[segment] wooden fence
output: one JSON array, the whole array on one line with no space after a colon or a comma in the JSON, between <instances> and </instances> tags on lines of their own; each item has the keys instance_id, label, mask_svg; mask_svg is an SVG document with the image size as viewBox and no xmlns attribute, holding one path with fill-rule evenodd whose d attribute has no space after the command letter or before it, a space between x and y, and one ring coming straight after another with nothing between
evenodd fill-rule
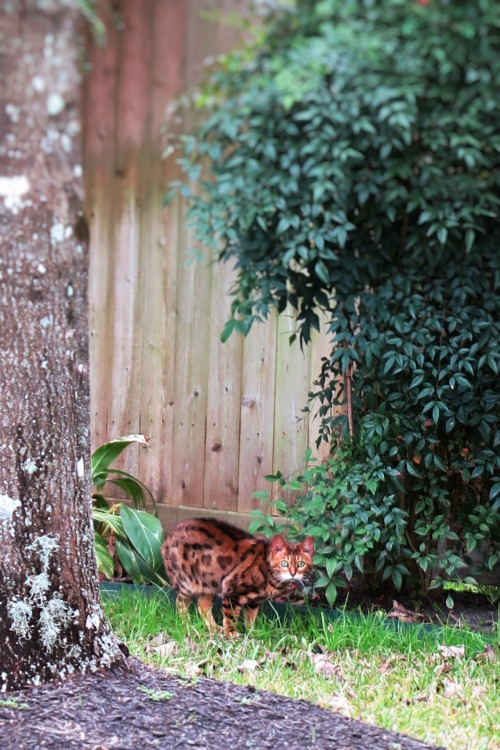
<instances>
[{"instance_id":1,"label":"wooden fence","mask_svg":"<svg viewBox=\"0 0 500 750\"><path fill-rule=\"evenodd\" d=\"M229 315L232 268L211 263L206 251L202 260L190 260L185 249L194 245L185 223L185 206L177 199L164 210L162 204L168 182L179 176L174 162L163 160L165 109L200 76L204 58L229 49L239 34L223 20L232 13L245 13L247 3L236 0L126 0L113 3L102 2L98 9L108 28L105 45L89 40L89 71L84 85L85 170L91 242L90 297L92 428L93 447L121 434L142 433L150 436L151 450L127 449L122 466L148 484L160 504L160 516L166 528L181 515L216 512L244 522L249 510L259 505L251 493L270 487L263 476L279 468L284 475L292 475L303 466L304 449L314 442L318 425L302 414L312 382L330 345L320 336L304 352L287 341L295 323L290 311L254 328L246 339L233 335L225 345L220 342L221 329ZM204 10L221 11L221 16L203 14Z\"/></svg>"}]
</instances>

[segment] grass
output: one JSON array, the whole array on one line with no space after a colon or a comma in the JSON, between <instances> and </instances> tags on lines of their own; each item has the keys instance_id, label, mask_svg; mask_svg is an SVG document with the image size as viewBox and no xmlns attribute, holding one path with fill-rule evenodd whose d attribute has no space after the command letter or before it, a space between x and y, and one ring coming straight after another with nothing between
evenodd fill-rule
<instances>
[{"instance_id":1,"label":"grass","mask_svg":"<svg viewBox=\"0 0 500 750\"><path fill-rule=\"evenodd\" d=\"M357 615L345 612L333 622L323 618L294 616L286 626L260 615L252 632L231 640L209 634L195 610L185 622L161 593L148 597L135 593L121 592L105 598L105 609L115 632L128 646L132 654L173 674L182 674L192 679L205 676L240 684L248 684L297 699L303 699L387 729L404 733L427 743L444 746L450 750L495 750L500 748L500 661L494 638L462 629L442 628L430 630L417 626L388 627L380 617Z\"/></svg>"}]
</instances>

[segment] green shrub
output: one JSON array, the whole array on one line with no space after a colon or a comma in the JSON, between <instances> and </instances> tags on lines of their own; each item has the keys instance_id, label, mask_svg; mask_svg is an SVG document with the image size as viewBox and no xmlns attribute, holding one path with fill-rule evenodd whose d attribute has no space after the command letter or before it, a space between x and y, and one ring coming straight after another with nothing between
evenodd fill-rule
<instances>
[{"instance_id":1,"label":"green shrub","mask_svg":"<svg viewBox=\"0 0 500 750\"><path fill-rule=\"evenodd\" d=\"M308 477L303 503L295 508L296 520L310 534L315 512L310 498L318 495L316 535L328 551L330 586L341 567L355 566L398 587L406 581L426 589L458 574L465 555L480 548L486 570L498 569L500 546L499 370L500 366L500 168L500 6L494 1L398 0L327 0L305 3L270 20L255 49L231 55L212 72L201 102L209 111L197 133L185 138L181 164L197 188L180 187L191 198L190 218L201 240L217 249L222 260L235 259L237 271L232 318L225 327L223 339L234 330L246 333L254 320L290 303L297 311L297 335L304 344L319 325L318 308L328 312L332 354L324 360L312 398L322 420L321 437L330 442L335 459ZM351 554L357 536L371 541L358 563ZM360 512L356 533L350 530L353 508ZM334 405L343 405L345 413L332 417ZM362 524L376 525L362 536Z\"/></svg>"},{"instance_id":2,"label":"green shrub","mask_svg":"<svg viewBox=\"0 0 500 750\"><path fill-rule=\"evenodd\" d=\"M108 579L114 578L116 568L121 566L135 583L166 585L166 576L161 556L161 547L164 537L162 526L156 515L156 504L150 490L139 480L129 473L109 466L132 442L147 447L147 440L141 435L129 435L108 442L96 449L91 458L91 481L95 490L92 496L95 544L99 572ZM135 507L128 507L125 503L107 499L102 492L106 484L114 484L125 494ZM155 512L152 514L146 511L146 500L152 504Z\"/></svg>"}]
</instances>

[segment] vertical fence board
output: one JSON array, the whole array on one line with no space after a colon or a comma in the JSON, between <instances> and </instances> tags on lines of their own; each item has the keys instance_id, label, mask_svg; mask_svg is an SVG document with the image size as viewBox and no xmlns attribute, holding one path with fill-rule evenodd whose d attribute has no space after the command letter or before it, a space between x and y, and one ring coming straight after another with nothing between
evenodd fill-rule
<instances>
[{"instance_id":1,"label":"vertical fence board","mask_svg":"<svg viewBox=\"0 0 500 750\"><path fill-rule=\"evenodd\" d=\"M140 3L128 2L122 3L122 22L119 43L120 59L117 103L119 115L117 125L117 141L119 158L118 171L127 169L129 173L137 166L136 154L130 151L131 147L137 149L149 139L150 95L150 71L152 64L152 45L150 23L152 8L151 0Z\"/></svg>"},{"instance_id":2,"label":"vertical fence board","mask_svg":"<svg viewBox=\"0 0 500 750\"><path fill-rule=\"evenodd\" d=\"M295 321L292 309L288 307L284 313L278 317L275 405L273 465L275 470L279 469L285 478L292 478L304 465L304 455L308 442L308 422L302 411L307 402L307 394L309 389L310 349L306 348L302 352L297 340L291 346L289 340L295 329ZM277 486L273 485L277 492Z\"/></svg>"},{"instance_id":3,"label":"vertical fence board","mask_svg":"<svg viewBox=\"0 0 500 750\"><path fill-rule=\"evenodd\" d=\"M91 257L89 276L89 298L96 301L89 308L90 350L91 425L92 450L108 440L108 431L109 409L111 397L111 368L106 366L112 346L111 329L106 324L109 303L111 274L109 267L112 260L110 253L103 253L101 257ZM111 205L105 201L107 193L105 183L96 182L91 199L101 206L92 223L92 242L101 247L110 247L113 223L110 219Z\"/></svg>"},{"instance_id":4,"label":"vertical fence board","mask_svg":"<svg viewBox=\"0 0 500 750\"><path fill-rule=\"evenodd\" d=\"M150 119L151 127L150 135L153 143L160 149L164 138L166 107L170 106L176 97L180 95L185 85L184 51L188 25L188 3L183 0L153 0L150 24L152 28L152 41L153 57L150 86L151 92L151 115Z\"/></svg>"},{"instance_id":5,"label":"vertical fence board","mask_svg":"<svg viewBox=\"0 0 500 750\"><path fill-rule=\"evenodd\" d=\"M149 78L149 148L141 176L142 222L145 228L140 240L144 255L143 285L142 292L143 302L141 374L141 430L150 437L151 451L140 451L139 474L148 486L154 488L159 503L167 503L171 500L172 456L175 396L175 351L177 331L176 317L178 260L180 243L180 201L177 197L167 209L162 208L166 184L180 176L178 167L172 159L165 161L160 158L164 143L165 108L183 89L183 41L186 35L188 7L185 2L179 3L174 0L152 0L149 22L151 55Z\"/></svg>"},{"instance_id":6,"label":"vertical fence board","mask_svg":"<svg viewBox=\"0 0 500 750\"><path fill-rule=\"evenodd\" d=\"M322 358L331 356L331 345L329 337L325 334L319 334L314 332L310 346L310 366L309 387L310 391L316 391L318 387L314 385L314 381L319 377L321 370L322 362ZM308 404L310 409L308 426L309 442L309 446L313 450L313 455L322 460L326 459L329 454L329 444L323 441L317 448L316 442L319 436L319 430L321 422L319 415L317 413L321 404L318 399L315 399ZM326 331L328 319L325 313L319 313L321 331ZM331 414L336 414L332 407Z\"/></svg>"},{"instance_id":7,"label":"vertical fence board","mask_svg":"<svg viewBox=\"0 0 500 750\"><path fill-rule=\"evenodd\" d=\"M109 318L109 301L112 294L111 271L115 221L111 187L115 155L116 108L114 104L116 99L118 72L117 31L111 21L108 7L100 6L99 13L107 27L107 43L103 45L91 42L92 66L85 80L83 103L84 120L83 124L84 142L86 208L91 231L91 244L89 278L89 300L91 411L91 439L92 449L109 439L108 426L108 413L111 397L111 369L108 365L112 344L111 327L106 324ZM100 153L103 157L98 160L89 158Z\"/></svg>"},{"instance_id":8,"label":"vertical fence board","mask_svg":"<svg viewBox=\"0 0 500 750\"><path fill-rule=\"evenodd\" d=\"M238 507L241 512L248 512L253 509L262 507L260 501L252 496L254 492L266 490L270 487L263 477L273 472L274 410L276 370L277 314L271 314L267 322L254 325L244 342L242 377L242 392L240 430L240 459L239 500Z\"/></svg>"},{"instance_id":9,"label":"vertical fence board","mask_svg":"<svg viewBox=\"0 0 500 750\"><path fill-rule=\"evenodd\" d=\"M158 473L156 483L152 485L157 491L160 502L171 504L175 498L173 490L173 471L175 456L176 436L174 430L174 423L176 392L176 350L178 334L177 307L177 279L179 271L178 266L182 259L178 251L181 241L181 221L183 216L180 198L176 196L165 212L163 221L164 233L164 266L162 295L164 316L163 327L164 331L162 357L162 371L163 413L155 418L160 422L158 433L158 444L152 446ZM174 179L179 175L173 169L166 174ZM183 346L187 346L186 340Z\"/></svg>"},{"instance_id":10,"label":"vertical fence board","mask_svg":"<svg viewBox=\"0 0 500 750\"><path fill-rule=\"evenodd\" d=\"M139 224L135 204L135 193L125 190L116 200L118 206L116 215L119 220L116 227L116 246L111 269L113 276L113 294L109 300L112 308L121 312L110 317L108 324L112 329L110 359L111 370L110 375L111 389L108 413L108 426L109 436L113 438L138 431L140 415L140 404L137 394L141 384L137 382L140 350L140 339L138 335L137 317L141 310L140 287L140 268L137 250L139 235ZM123 464L127 471L136 472L138 462L137 453L133 451L125 451Z\"/></svg>"},{"instance_id":11,"label":"vertical fence board","mask_svg":"<svg viewBox=\"0 0 500 750\"><path fill-rule=\"evenodd\" d=\"M230 316L230 298L229 294L234 278L234 272L229 264L213 264L210 268L212 285L210 327L209 335L211 340L208 368L208 379L204 491L204 508L237 511L238 505L239 452L240 427L239 423L241 395L242 338L235 334L223 345L219 337L225 322Z\"/></svg>"},{"instance_id":12,"label":"vertical fence board","mask_svg":"<svg viewBox=\"0 0 500 750\"><path fill-rule=\"evenodd\" d=\"M178 290L177 305L177 318L178 332L175 350L175 385L174 422L172 452L172 491L176 504L203 507L204 471L208 377L208 363L210 354L211 336L209 314L210 290L210 274L205 264L193 260L189 262L181 250L177 280ZM191 231L181 229L180 236L185 238L186 247L195 243Z\"/></svg>"},{"instance_id":13,"label":"vertical fence board","mask_svg":"<svg viewBox=\"0 0 500 750\"><path fill-rule=\"evenodd\" d=\"M140 236L141 254L141 282L142 314L136 334L141 342L139 367L140 371L140 391L137 395L140 400L140 409L138 431L150 438L151 451L139 451L139 469L140 475L148 486L155 487L158 499L163 498L166 491L162 478L163 469L162 460L163 427L167 411L166 400L168 396L164 381L165 360L169 354L165 332L168 320L166 307L167 303L165 292L166 255L161 216L161 197L156 180L152 180L149 189L145 181L142 191L145 207ZM154 175L158 171L158 167L152 164L150 174Z\"/></svg>"}]
</instances>

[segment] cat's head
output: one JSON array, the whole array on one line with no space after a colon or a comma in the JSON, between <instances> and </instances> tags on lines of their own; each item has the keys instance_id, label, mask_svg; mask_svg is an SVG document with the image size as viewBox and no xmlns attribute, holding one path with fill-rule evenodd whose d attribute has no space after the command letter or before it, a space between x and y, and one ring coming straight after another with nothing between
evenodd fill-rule
<instances>
[{"instance_id":1,"label":"cat's head","mask_svg":"<svg viewBox=\"0 0 500 750\"><path fill-rule=\"evenodd\" d=\"M268 551L268 563L272 570L274 578L282 585L293 583L302 584L302 580L306 574L310 571L313 565L314 543L313 538L309 536L299 543L289 543L280 535L274 535L270 541Z\"/></svg>"}]
</instances>

